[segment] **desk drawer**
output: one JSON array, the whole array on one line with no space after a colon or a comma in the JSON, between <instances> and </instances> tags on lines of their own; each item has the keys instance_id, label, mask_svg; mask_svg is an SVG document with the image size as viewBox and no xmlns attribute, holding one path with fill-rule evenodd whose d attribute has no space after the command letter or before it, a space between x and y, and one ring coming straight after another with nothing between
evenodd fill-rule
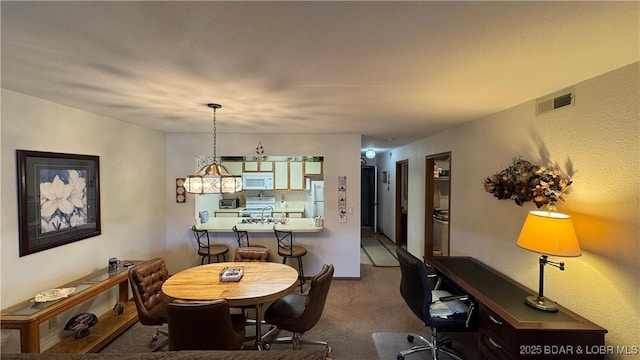
<instances>
[{"instance_id":1,"label":"desk drawer","mask_svg":"<svg viewBox=\"0 0 640 360\"><path fill-rule=\"evenodd\" d=\"M489 359L512 359L516 357L514 350L514 342L516 338L516 330L500 317L493 312L483 306L480 307L479 332L479 346Z\"/></svg>"}]
</instances>

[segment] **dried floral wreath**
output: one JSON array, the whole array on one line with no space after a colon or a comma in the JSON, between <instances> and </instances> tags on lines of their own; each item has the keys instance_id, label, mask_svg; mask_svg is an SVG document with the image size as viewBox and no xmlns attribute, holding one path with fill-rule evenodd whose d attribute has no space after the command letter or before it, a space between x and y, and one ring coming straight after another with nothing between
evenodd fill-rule
<instances>
[{"instance_id":1,"label":"dried floral wreath","mask_svg":"<svg viewBox=\"0 0 640 360\"><path fill-rule=\"evenodd\" d=\"M527 201L533 201L539 209L544 205L551 211L557 210L556 203L560 200L564 201L563 194L565 194L572 181L569 177L558 170L542 166L533 165L529 162L518 157L513 159L513 164L496 174L491 175L484 180L484 190L500 200L505 199L513 199L517 205L521 205Z\"/></svg>"}]
</instances>

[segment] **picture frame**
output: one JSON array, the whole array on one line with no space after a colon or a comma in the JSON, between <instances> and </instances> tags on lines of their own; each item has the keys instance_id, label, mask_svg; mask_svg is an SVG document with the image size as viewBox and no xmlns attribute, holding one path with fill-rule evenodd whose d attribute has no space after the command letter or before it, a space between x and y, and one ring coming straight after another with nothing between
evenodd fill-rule
<instances>
[{"instance_id":1,"label":"picture frame","mask_svg":"<svg viewBox=\"0 0 640 360\"><path fill-rule=\"evenodd\" d=\"M24 256L102 234L101 233L99 172L99 156L21 150L16 150L17 161L19 240L19 257Z\"/></svg>"},{"instance_id":2,"label":"picture frame","mask_svg":"<svg viewBox=\"0 0 640 360\"><path fill-rule=\"evenodd\" d=\"M386 182L387 184L389 179L388 178L389 172L387 171L382 171L382 183L386 184Z\"/></svg>"}]
</instances>

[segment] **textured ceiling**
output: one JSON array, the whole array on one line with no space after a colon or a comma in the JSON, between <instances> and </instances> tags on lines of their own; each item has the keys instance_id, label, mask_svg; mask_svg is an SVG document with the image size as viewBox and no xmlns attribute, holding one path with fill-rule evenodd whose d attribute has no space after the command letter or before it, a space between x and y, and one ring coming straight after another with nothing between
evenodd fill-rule
<instances>
[{"instance_id":1,"label":"textured ceiling","mask_svg":"<svg viewBox=\"0 0 640 360\"><path fill-rule=\"evenodd\" d=\"M385 150L556 91L639 60L640 2L178 2L1 2L1 79L3 88L166 132L211 132L211 110L204 105L211 101L224 105L218 112L218 133L363 133L362 146Z\"/></svg>"}]
</instances>

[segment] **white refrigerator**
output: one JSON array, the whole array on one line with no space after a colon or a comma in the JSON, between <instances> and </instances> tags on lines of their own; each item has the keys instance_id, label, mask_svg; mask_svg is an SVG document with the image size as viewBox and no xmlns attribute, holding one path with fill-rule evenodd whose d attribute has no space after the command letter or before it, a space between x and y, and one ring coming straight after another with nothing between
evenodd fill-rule
<instances>
[{"instance_id":1,"label":"white refrigerator","mask_svg":"<svg viewBox=\"0 0 640 360\"><path fill-rule=\"evenodd\" d=\"M324 218L324 181L311 181L310 184L308 200L305 209L306 214L305 217L312 217L320 216Z\"/></svg>"}]
</instances>

